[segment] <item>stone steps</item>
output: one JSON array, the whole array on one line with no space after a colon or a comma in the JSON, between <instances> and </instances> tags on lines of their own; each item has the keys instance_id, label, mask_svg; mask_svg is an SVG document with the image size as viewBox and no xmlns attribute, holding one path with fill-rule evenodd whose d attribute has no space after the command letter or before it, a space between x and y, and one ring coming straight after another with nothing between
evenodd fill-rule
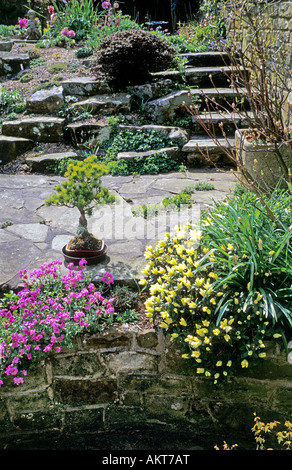
<instances>
[{"instance_id":1,"label":"stone steps","mask_svg":"<svg viewBox=\"0 0 292 470\"><path fill-rule=\"evenodd\" d=\"M227 140L224 138L220 138L216 139L216 142L211 138L207 136L193 135L185 145L181 148L182 155L186 160L189 164L193 164L195 160L197 163L198 161L201 165L205 165L209 163L203 156L204 155L209 157L213 163L218 163L219 159L223 163L231 163L227 159L224 149L235 149L235 140L234 136L228 137Z\"/></svg>"},{"instance_id":2,"label":"stone steps","mask_svg":"<svg viewBox=\"0 0 292 470\"><path fill-rule=\"evenodd\" d=\"M219 51L206 51L208 52L185 53L179 55L187 60L187 64L194 67L198 67L209 66L211 62L212 66L224 66L230 63L227 53Z\"/></svg>"},{"instance_id":3,"label":"stone steps","mask_svg":"<svg viewBox=\"0 0 292 470\"><path fill-rule=\"evenodd\" d=\"M201 135L206 135L207 133L199 122L203 121L206 126L214 130L217 135L222 135L221 124L223 125L223 130L227 135L234 134L236 128L246 128L248 124L247 119L243 117L240 113L233 112L229 113L220 113L212 112L210 113L207 112L192 116L193 126L193 130L194 134ZM252 113L249 113L251 119L252 117Z\"/></svg>"},{"instance_id":4,"label":"stone steps","mask_svg":"<svg viewBox=\"0 0 292 470\"><path fill-rule=\"evenodd\" d=\"M35 117L26 117L20 120L10 121L4 121L2 125L2 135L30 139L35 142L48 142L50 143L63 141L63 132L65 121L66 119L43 115Z\"/></svg>"},{"instance_id":5,"label":"stone steps","mask_svg":"<svg viewBox=\"0 0 292 470\"><path fill-rule=\"evenodd\" d=\"M111 92L111 90L107 83L103 81L97 80L91 77L77 77L62 81L61 85L63 89L64 96L75 96L81 99L85 97L94 96L100 94L106 94Z\"/></svg>"},{"instance_id":6,"label":"stone steps","mask_svg":"<svg viewBox=\"0 0 292 470\"><path fill-rule=\"evenodd\" d=\"M230 66L208 66L206 67L186 67L185 71L186 81L189 85L195 85L202 88L207 87L212 87L214 83L218 87L228 87L230 84L230 75L238 69Z\"/></svg>"},{"instance_id":7,"label":"stone steps","mask_svg":"<svg viewBox=\"0 0 292 470\"><path fill-rule=\"evenodd\" d=\"M31 170L37 172L49 173L50 169L49 165L62 160L68 158L78 159L79 157L77 153L72 151L72 152L53 153L49 154L44 154L26 157L26 164L30 166Z\"/></svg>"},{"instance_id":8,"label":"stone steps","mask_svg":"<svg viewBox=\"0 0 292 470\"><path fill-rule=\"evenodd\" d=\"M24 153L32 149L34 145L33 141L29 139L19 137L11 136L0 135L0 165L4 165L12 161L19 156Z\"/></svg>"},{"instance_id":9,"label":"stone steps","mask_svg":"<svg viewBox=\"0 0 292 470\"><path fill-rule=\"evenodd\" d=\"M84 100L76 102L71 105L74 110L81 111L86 111L93 115L105 113L112 114L125 113L129 113L131 110L131 95L127 93L114 93L112 94L104 94L93 96Z\"/></svg>"},{"instance_id":10,"label":"stone steps","mask_svg":"<svg viewBox=\"0 0 292 470\"><path fill-rule=\"evenodd\" d=\"M157 80L148 84L131 87L131 91L144 102L144 112L149 121L155 123L142 126L119 126L119 128L155 129L173 139L177 139L178 145L188 157L197 153L193 146L193 141L188 130L173 126L164 126L165 119L175 115L175 111L185 102L188 106L197 101L200 111L200 116L192 116L193 127L191 134L202 137L196 139L196 146L205 146L207 141L209 150L215 154L216 150L207 139L208 135L200 123L201 118L207 126L214 125L215 132L221 135L220 126L223 122L224 131L233 138L235 127L241 128L246 126L246 122L240 115L232 112L232 103L241 99L229 85L228 77L234 68L222 64L226 61L226 56L220 52L182 54L188 61L185 71L187 85L196 87L172 92L166 95L162 96L164 90L174 88L174 81L182 80L182 74L177 71L168 71L152 74ZM132 110L132 98L130 93L112 93L107 83L88 76L65 80L57 87L47 90L41 90L27 99L27 111L35 115L31 117L25 117L19 120L3 122L2 131L2 149L7 144L4 138L9 138L12 146L12 138L28 140L27 145L46 142L62 142L67 143L76 149L88 147L88 143L92 141L98 146L110 137L111 126L107 123L110 114L129 114ZM75 97L78 101L69 100L71 108L81 113L87 110L93 117L90 121L68 122L66 118L56 117L56 112L59 107L66 104L67 97ZM230 105L230 113L204 113L206 107L205 96L221 105ZM132 154L122 152L118 158L134 158ZM42 165L51 160L60 156L56 155L42 160ZM19 152L10 150L8 154L10 159ZM210 75L214 78L216 88L211 84ZM34 169L38 163L34 158ZM10 54L6 52L0 52L0 59L2 54Z\"/></svg>"},{"instance_id":11,"label":"stone steps","mask_svg":"<svg viewBox=\"0 0 292 470\"><path fill-rule=\"evenodd\" d=\"M170 118L174 115L175 111L185 103L189 107L190 105L197 104L198 108L203 110L206 105L205 100L206 96L210 100L214 99L219 106L223 106L232 109L232 103L240 102L241 96L229 87L222 87L220 88L211 88L184 90L180 90L176 92L173 92L167 95L148 102L145 106L144 110L147 117L159 123L163 123L165 120Z\"/></svg>"}]
</instances>

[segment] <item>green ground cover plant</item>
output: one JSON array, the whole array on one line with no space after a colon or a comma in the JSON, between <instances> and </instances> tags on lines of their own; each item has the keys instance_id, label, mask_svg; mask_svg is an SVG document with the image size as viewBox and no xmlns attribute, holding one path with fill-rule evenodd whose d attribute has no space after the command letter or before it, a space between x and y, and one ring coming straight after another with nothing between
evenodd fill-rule
<instances>
[{"instance_id":1,"label":"green ground cover plant","mask_svg":"<svg viewBox=\"0 0 292 470\"><path fill-rule=\"evenodd\" d=\"M145 256L148 262L143 272L145 278L140 281L147 289L149 296L145 304L148 317L154 322L158 320L174 342L178 341L184 349L183 357L189 360L196 375L212 378L215 384L244 368L255 364L266 356L267 341L279 341L287 347L286 334L292 330L292 289L291 244L292 230L290 213L291 193L276 191L265 201L279 223L272 222L264 207L254 193L247 192L226 198L223 202L213 203L211 210L203 213L199 227L188 226L178 229L174 235L167 234L155 247L148 247Z\"/></svg>"}]
</instances>

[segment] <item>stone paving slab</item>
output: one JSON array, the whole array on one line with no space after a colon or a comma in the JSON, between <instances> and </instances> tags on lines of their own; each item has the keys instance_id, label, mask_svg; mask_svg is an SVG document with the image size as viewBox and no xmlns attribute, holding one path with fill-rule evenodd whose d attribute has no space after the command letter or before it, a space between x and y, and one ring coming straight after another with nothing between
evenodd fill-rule
<instances>
[{"instance_id":1,"label":"stone paving slab","mask_svg":"<svg viewBox=\"0 0 292 470\"><path fill-rule=\"evenodd\" d=\"M108 248L107 256L99 265L88 267L98 278L106 271L111 272L117 281L130 282L141 277L141 270L145 265L144 253L146 245L156 243L168 231L172 232L176 225L182 225L188 221L199 221L200 211L213 200L221 199L234 188L237 179L230 173L223 173L212 170L202 170L198 169L181 173L175 172L161 175L129 176L103 176L103 183L117 198L117 203L94 210L93 216L89 220L89 230L106 241ZM62 181L63 177L30 174L26 175L10 175L0 174L0 227L0 264L0 289L5 290L20 287L19 270L26 268L30 270L38 268L42 263L57 259L63 259L61 249L76 232L78 220L78 209L69 209L64 207L46 206L44 200L54 192L54 187ZM131 209L132 205L159 202L165 197L179 193L184 187L199 182L213 182L215 189L211 191L197 191L192 195L195 203L191 209L179 212L161 213L156 217L147 219L133 216ZM67 267L62 266L64 273Z\"/></svg>"}]
</instances>

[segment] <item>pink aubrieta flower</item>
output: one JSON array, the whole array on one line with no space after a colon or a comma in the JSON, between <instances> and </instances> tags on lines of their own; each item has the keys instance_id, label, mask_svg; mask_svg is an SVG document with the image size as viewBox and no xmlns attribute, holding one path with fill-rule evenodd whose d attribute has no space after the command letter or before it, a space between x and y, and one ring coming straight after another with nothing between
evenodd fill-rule
<instances>
[{"instance_id":1,"label":"pink aubrieta flower","mask_svg":"<svg viewBox=\"0 0 292 470\"><path fill-rule=\"evenodd\" d=\"M111 5L110 1L103 1L101 7L102 5L102 8L106 10L107 9L111 6Z\"/></svg>"},{"instance_id":2,"label":"pink aubrieta flower","mask_svg":"<svg viewBox=\"0 0 292 470\"><path fill-rule=\"evenodd\" d=\"M105 272L101 280L106 284L109 285L109 284L113 284L114 282L114 280L113 275L107 272Z\"/></svg>"},{"instance_id":3,"label":"pink aubrieta flower","mask_svg":"<svg viewBox=\"0 0 292 470\"><path fill-rule=\"evenodd\" d=\"M12 376L15 385L21 385L28 371L21 369L23 361L32 361L40 355L61 352L61 344L70 339L70 327L73 321L75 330L79 333L93 326L95 328L100 316L109 315L114 311L113 305L114 299L105 298L97 289L93 282L88 282L82 268L86 263L84 259L79 266L67 266L68 270L67 275L62 275L59 267L63 262L58 260L43 264L39 269L31 271L23 270L19 273L24 282L24 288L16 294L13 300L3 304L4 308L0 308L0 319L5 325L5 336L8 340L0 342L0 387L4 384L2 376ZM103 277L103 283L108 284L114 283L114 278L110 273L106 272Z\"/></svg>"}]
</instances>

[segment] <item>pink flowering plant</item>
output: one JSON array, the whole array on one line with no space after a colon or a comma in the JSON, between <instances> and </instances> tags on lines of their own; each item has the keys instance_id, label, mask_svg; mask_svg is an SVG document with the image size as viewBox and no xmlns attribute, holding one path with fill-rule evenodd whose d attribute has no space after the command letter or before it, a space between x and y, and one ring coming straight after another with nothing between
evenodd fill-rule
<instances>
[{"instance_id":1,"label":"pink flowering plant","mask_svg":"<svg viewBox=\"0 0 292 470\"><path fill-rule=\"evenodd\" d=\"M68 265L68 273L62 275L60 269L61 261L56 260L45 264L30 273L27 269L20 271L20 278L24 283L24 287L17 293L12 292L4 294L0 304L0 387L4 384L4 380L12 376L14 385L19 385L23 382L29 368L38 361L52 353L56 354L60 353L63 347L72 347L72 341L78 335L84 332L102 332L105 327L116 319L113 305L114 299L105 296L105 290L112 291L108 288L115 282L111 273L105 273L99 285L95 285L89 275L84 268L86 261L82 260L79 266Z\"/></svg>"},{"instance_id":2,"label":"pink flowering plant","mask_svg":"<svg viewBox=\"0 0 292 470\"><path fill-rule=\"evenodd\" d=\"M28 19L26 18L22 18L18 20L19 27L22 29L26 29L27 27Z\"/></svg>"}]
</instances>

